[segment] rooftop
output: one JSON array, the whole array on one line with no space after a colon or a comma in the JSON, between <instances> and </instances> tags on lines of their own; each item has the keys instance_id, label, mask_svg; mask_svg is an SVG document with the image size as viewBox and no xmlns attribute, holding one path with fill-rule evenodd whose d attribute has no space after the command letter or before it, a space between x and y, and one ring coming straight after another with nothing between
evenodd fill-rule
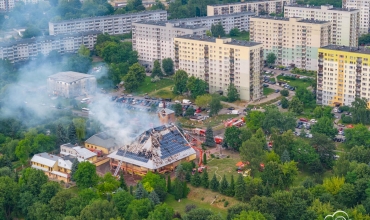
<instances>
[{"instance_id":1,"label":"rooftop","mask_svg":"<svg viewBox=\"0 0 370 220\"><path fill-rule=\"evenodd\" d=\"M235 3L223 4L213 4L208 6L225 6L240 5L244 5L250 3L256 3L271 2L279 2L282 0L267 0L263 1L264 0L260 1L251 1L239 2Z\"/></svg>"},{"instance_id":2,"label":"rooftop","mask_svg":"<svg viewBox=\"0 0 370 220\"><path fill-rule=\"evenodd\" d=\"M97 35L103 32L99 31L94 30L94 31L77 32L71 33L61 34L55 35L51 35L29 38L22 39L18 40L15 40L0 42L0 47L8 47L21 44L32 44L37 42L48 41L52 41L60 39L62 39L70 37L78 37L92 35Z\"/></svg>"},{"instance_id":3,"label":"rooftop","mask_svg":"<svg viewBox=\"0 0 370 220\"><path fill-rule=\"evenodd\" d=\"M120 14L115 15L99 16L84 18L75 19L58 21L54 22L49 22L49 24L67 23L84 21L100 19L101 19L120 18L136 16L137 15L143 15L159 13L166 13L167 15L167 11L163 10L147 10L149 11L144 11L132 13Z\"/></svg>"},{"instance_id":4,"label":"rooftop","mask_svg":"<svg viewBox=\"0 0 370 220\"><path fill-rule=\"evenodd\" d=\"M319 6L309 5L303 5L295 4L291 5L288 5L284 6L285 8L290 7L296 8L294 7L301 8L302 8L318 9L319 10L324 9L334 11L343 11L343 12L347 11L351 12L356 11L360 11L357 9L341 8L337 8L332 5L327 4Z\"/></svg>"},{"instance_id":5,"label":"rooftop","mask_svg":"<svg viewBox=\"0 0 370 220\"><path fill-rule=\"evenodd\" d=\"M137 137L131 144L112 153L108 157L119 160L139 166L145 167L149 169L157 169L185 158L196 153L194 149L190 147L190 144L181 133L175 125L163 125L146 131Z\"/></svg>"},{"instance_id":6,"label":"rooftop","mask_svg":"<svg viewBox=\"0 0 370 220\"><path fill-rule=\"evenodd\" d=\"M45 151L44 153L40 153L36 154L32 157L31 161L34 162L44 165L48 166L49 167L53 167L60 157L46 153Z\"/></svg>"},{"instance_id":7,"label":"rooftop","mask_svg":"<svg viewBox=\"0 0 370 220\"><path fill-rule=\"evenodd\" d=\"M175 112L173 110L166 108L164 108L157 111L163 114L172 114Z\"/></svg>"},{"instance_id":8,"label":"rooftop","mask_svg":"<svg viewBox=\"0 0 370 220\"><path fill-rule=\"evenodd\" d=\"M68 83L69 83L81 80L81 79L90 78L95 78L95 76L90 74L80 73L78 72L68 71L66 72L60 72L49 76L48 79L53 79L51 80L58 81Z\"/></svg>"},{"instance_id":9,"label":"rooftop","mask_svg":"<svg viewBox=\"0 0 370 220\"><path fill-rule=\"evenodd\" d=\"M252 18L266 19L269 20L278 20L285 21L296 20L297 22L311 24L323 24L330 23L330 21L326 21L316 20L306 19L298 17L277 17L266 15L260 16L253 16Z\"/></svg>"},{"instance_id":10,"label":"rooftop","mask_svg":"<svg viewBox=\"0 0 370 220\"><path fill-rule=\"evenodd\" d=\"M240 40L237 40L229 38L219 38L223 40L224 40L224 44L234 45L241 46L250 47L262 44L262 43L253 42ZM197 40L202 41L215 43L218 38L206 36L194 35L185 35L176 37L177 38L187 39L192 40Z\"/></svg>"},{"instance_id":11,"label":"rooftop","mask_svg":"<svg viewBox=\"0 0 370 220\"><path fill-rule=\"evenodd\" d=\"M329 45L327 46L321 47L321 49L335 50L339 51L350 52L364 54L370 54L370 49L365 47L351 47L345 46L333 45Z\"/></svg>"},{"instance_id":12,"label":"rooftop","mask_svg":"<svg viewBox=\"0 0 370 220\"><path fill-rule=\"evenodd\" d=\"M84 142L86 143L99 146L104 148L109 149L117 147L118 145L115 140L114 137L111 136L105 132L101 132L101 133L96 134L92 136Z\"/></svg>"},{"instance_id":13,"label":"rooftop","mask_svg":"<svg viewBox=\"0 0 370 220\"><path fill-rule=\"evenodd\" d=\"M163 21L142 21L138 22L134 22L140 24L152 25L165 27L167 23L168 24L170 24L173 22ZM173 24L173 26L177 28L190 29L197 29L204 28L204 26L200 25L194 25L178 24L180 25Z\"/></svg>"}]
</instances>

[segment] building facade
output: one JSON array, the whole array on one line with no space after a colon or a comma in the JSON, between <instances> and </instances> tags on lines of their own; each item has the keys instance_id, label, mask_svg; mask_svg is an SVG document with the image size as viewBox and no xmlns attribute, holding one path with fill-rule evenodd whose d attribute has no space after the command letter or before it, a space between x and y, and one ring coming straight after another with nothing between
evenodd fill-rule
<instances>
[{"instance_id":1,"label":"building facade","mask_svg":"<svg viewBox=\"0 0 370 220\"><path fill-rule=\"evenodd\" d=\"M72 167L72 161L68 160L66 160L61 157L44 152L44 153L35 154L32 158L31 161L31 167L35 169L42 170L45 174L50 179L67 182L70 182L70 175Z\"/></svg>"},{"instance_id":2,"label":"building facade","mask_svg":"<svg viewBox=\"0 0 370 220\"><path fill-rule=\"evenodd\" d=\"M0 0L0 12L7 12L12 10L15 6L15 1L13 0Z\"/></svg>"},{"instance_id":3,"label":"building facade","mask_svg":"<svg viewBox=\"0 0 370 220\"><path fill-rule=\"evenodd\" d=\"M325 21L330 21L332 25L331 28L331 44L335 45L356 47L358 44L359 31L360 21L360 11L356 9L351 9L335 8L331 5L314 6L306 5L289 5L284 7L284 16L289 18L292 17L300 17L306 19Z\"/></svg>"},{"instance_id":4,"label":"building facade","mask_svg":"<svg viewBox=\"0 0 370 220\"><path fill-rule=\"evenodd\" d=\"M244 2L227 4L207 5L207 16L211 16L229 14L244 12L252 12L257 14L255 15L264 15L273 13L278 14L284 12L284 7L285 5L289 5L295 3L295 0L270 0L268 1L248 1Z\"/></svg>"},{"instance_id":5,"label":"building facade","mask_svg":"<svg viewBox=\"0 0 370 220\"><path fill-rule=\"evenodd\" d=\"M330 45L325 47L320 48L318 52L319 61L318 65L317 86L317 104L333 106L345 105L350 106L356 97L361 98L366 98L369 102L370 98L370 50L365 48L359 48Z\"/></svg>"},{"instance_id":6,"label":"building facade","mask_svg":"<svg viewBox=\"0 0 370 220\"><path fill-rule=\"evenodd\" d=\"M202 17L181 19L158 22L154 21L145 21L134 23L132 30L132 36L133 50L137 51L139 56L139 60L141 64L146 65L151 69L155 60L161 60L165 58L170 58L174 59L174 38L178 36L190 34L195 35L205 35L206 31L211 29L212 25L220 23L222 24L226 33L229 33L232 28L237 28L242 31L249 31L249 18L255 13L239 13L237 14Z\"/></svg>"},{"instance_id":7,"label":"building facade","mask_svg":"<svg viewBox=\"0 0 370 220\"><path fill-rule=\"evenodd\" d=\"M41 37L2 42L0 44L0 59L6 59L13 63L15 63L29 60L34 58L41 54L44 55L48 55L52 51L56 51L61 54L72 53L77 53L82 44L88 48L88 49L93 50L96 43L97 35L101 33L100 31L90 31L86 32L78 33L55 35L57 36L45 36Z\"/></svg>"},{"instance_id":8,"label":"building facade","mask_svg":"<svg viewBox=\"0 0 370 220\"><path fill-rule=\"evenodd\" d=\"M107 154L111 153L119 148L119 145L115 138L107 133L108 132L101 132L92 136L85 141L85 148L89 149L90 150L98 150L102 151L102 153L106 155Z\"/></svg>"},{"instance_id":9,"label":"building facade","mask_svg":"<svg viewBox=\"0 0 370 220\"><path fill-rule=\"evenodd\" d=\"M48 77L47 82L47 89L49 94L51 94L63 97L70 98L81 96L85 96L90 95L95 93L96 89L96 79L94 75L87 74L69 71L67 72L61 72L52 75Z\"/></svg>"},{"instance_id":10,"label":"building facade","mask_svg":"<svg viewBox=\"0 0 370 220\"><path fill-rule=\"evenodd\" d=\"M277 56L276 64L286 66L291 66L293 65L298 68L317 71L318 61L317 54L319 48L330 44L330 32L331 26L330 22L304 19L300 18L286 18L266 16L260 16L258 17L252 17L250 24L250 40L253 41L263 43L264 47L264 52L265 60L268 53L273 53Z\"/></svg>"},{"instance_id":11,"label":"building facade","mask_svg":"<svg viewBox=\"0 0 370 220\"><path fill-rule=\"evenodd\" d=\"M73 145L73 144L68 143L60 146L60 154L63 155L67 156L71 156L75 158L80 162L87 161L91 161L89 162L93 163L97 161L97 154L85 148L78 146Z\"/></svg>"},{"instance_id":12,"label":"building facade","mask_svg":"<svg viewBox=\"0 0 370 220\"><path fill-rule=\"evenodd\" d=\"M136 13L132 13L106 16L86 18L77 19L69 20L54 22L49 22L49 34L53 35L65 33L69 33L87 31L93 31L97 30L111 35L120 34L131 33L132 23L136 22L145 21L167 21L167 11L163 10L154 10L152 11L145 11Z\"/></svg>"},{"instance_id":13,"label":"building facade","mask_svg":"<svg viewBox=\"0 0 370 220\"><path fill-rule=\"evenodd\" d=\"M348 9L355 9L359 10L360 14L359 25L359 35L367 34L369 31L370 26L369 28L370 16L369 18L370 12L370 2L367 0L342 0L342 7Z\"/></svg>"},{"instance_id":14,"label":"building facade","mask_svg":"<svg viewBox=\"0 0 370 220\"><path fill-rule=\"evenodd\" d=\"M205 80L208 84L210 93L218 92L223 94L227 94L227 89L230 83L234 84L238 91L242 100L255 100L262 97L262 88L261 73L263 66L263 44L259 43L233 40L230 38L217 38L193 35L187 35L175 38L175 69L180 69L185 71L190 75Z\"/></svg>"}]
</instances>

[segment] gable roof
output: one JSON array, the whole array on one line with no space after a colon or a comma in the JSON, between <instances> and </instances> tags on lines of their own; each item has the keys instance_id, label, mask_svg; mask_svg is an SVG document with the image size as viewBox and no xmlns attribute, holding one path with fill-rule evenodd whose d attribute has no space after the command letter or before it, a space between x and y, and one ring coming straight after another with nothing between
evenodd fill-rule
<instances>
[{"instance_id":1,"label":"gable roof","mask_svg":"<svg viewBox=\"0 0 370 220\"><path fill-rule=\"evenodd\" d=\"M106 133L107 132L100 132L102 133L98 133L92 136L84 142L86 143L99 146L108 149L114 148L119 145L117 145L114 138Z\"/></svg>"},{"instance_id":2,"label":"gable roof","mask_svg":"<svg viewBox=\"0 0 370 220\"><path fill-rule=\"evenodd\" d=\"M77 156L81 156L84 159L86 159L96 156L97 154L85 148L79 147L81 146L77 146L72 148L75 150L76 150L77 154Z\"/></svg>"},{"instance_id":3,"label":"gable roof","mask_svg":"<svg viewBox=\"0 0 370 220\"><path fill-rule=\"evenodd\" d=\"M53 167L60 157L46 153L46 152L43 153L35 154L31 160L31 162L35 162L49 167Z\"/></svg>"},{"instance_id":4,"label":"gable roof","mask_svg":"<svg viewBox=\"0 0 370 220\"><path fill-rule=\"evenodd\" d=\"M58 166L61 167L65 168L66 169L71 170L72 168L72 163L74 163L69 160L63 158L59 158L61 159L58 159Z\"/></svg>"},{"instance_id":5,"label":"gable roof","mask_svg":"<svg viewBox=\"0 0 370 220\"><path fill-rule=\"evenodd\" d=\"M108 157L151 169L157 169L187 157L196 153L194 149L190 147L190 144L181 133L175 125L164 125L145 131L140 135L128 146L120 149L108 155Z\"/></svg>"}]
</instances>

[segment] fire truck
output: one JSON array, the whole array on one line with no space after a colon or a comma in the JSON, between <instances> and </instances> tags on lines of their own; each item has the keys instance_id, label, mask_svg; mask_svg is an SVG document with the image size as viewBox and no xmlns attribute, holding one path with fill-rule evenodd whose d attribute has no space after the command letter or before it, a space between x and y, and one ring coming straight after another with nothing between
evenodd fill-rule
<instances>
[{"instance_id":1,"label":"fire truck","mask_svg":"<svg viewBox=\"0 0 370 220\"><path fill-rule=\"evenodd\" d=\"M216 144L221 144L223 142L223 138L219 136L215 136L214 139Z\"/></svg>"},{"instance_id":2,"label":"fire truck","mask_svg":"<svg viewBox=\"0 0 370 220\"><path fill-rule=\"evenodd\" d=\"M200 136L205 136L206 131L207 130L203 129L196 128L192 130L192 133Z\"/></svg>"},{"instance_id":3,"label":"fire truck","mask_svg":"<svg viewBox=\"0 0 370 220\"><path fill-rule=\"evenodd\" d=\"M245 124L244 118L241 119L235 118L233 119L232 119L228 121L227 121L224 123L225 127L229 127L233 126L240 127Z\"/></svg>"}]
</instances>

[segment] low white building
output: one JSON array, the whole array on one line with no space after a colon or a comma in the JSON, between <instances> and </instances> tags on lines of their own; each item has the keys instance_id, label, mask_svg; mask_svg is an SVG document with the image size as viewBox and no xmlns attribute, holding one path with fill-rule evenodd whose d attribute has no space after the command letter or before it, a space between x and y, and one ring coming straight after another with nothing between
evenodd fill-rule
<instances>
[{"instance_id":1,"label":"low white building","mask_svg":"<svg viewBox=\"0 0 370 220\"><path fill-rule=\"evenodd\" d=\"M85 148L78 146L73 145L69 143L67 144L65 144L61 145L60 153L61 155L70 156L77 158L79 162L88 161L92 162L96 161L97 157L97 154Z\"/></svg>"},{"instance_id":2,"label":"low white building","mask_svg":"<svg viewBox=\"0 0 370 220\"><path fill-rule=\"evenodd\" d=\"M56 74L49 76L47 80L47 85L48 93L51 94L68 98L71 98L81 96L85 96L90 95L95 93L96 89L96 80L95 76L88 74L81 73L69 71L67 72L60 72Z\"/></svg>"}]
</instances>

